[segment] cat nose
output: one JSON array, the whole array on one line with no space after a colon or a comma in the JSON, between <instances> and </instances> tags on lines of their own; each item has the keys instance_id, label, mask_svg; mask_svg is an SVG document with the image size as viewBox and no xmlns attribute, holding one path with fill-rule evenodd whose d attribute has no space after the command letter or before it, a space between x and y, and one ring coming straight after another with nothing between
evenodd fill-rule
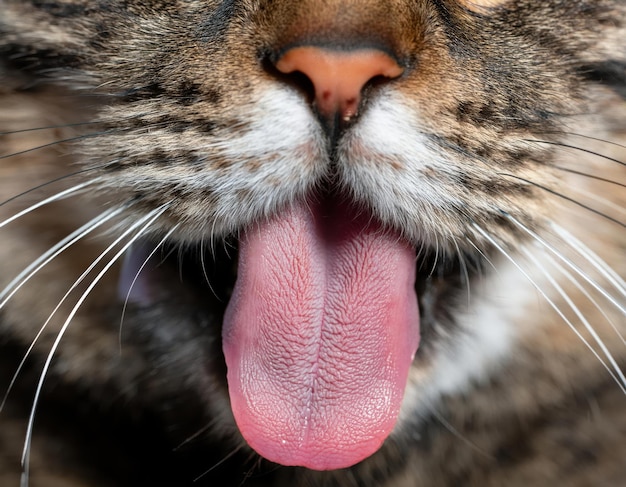
<instances>
[{"instance_id":1,"label":"cat nose","mask_svg":"<svg viewBox=\"0 0 626 487\"><path fill-rule=\"evenodd\" d=\"M348 50L335 50L330 48L314 46L299 46L289 49L281 55L275 63L275 67L283 74L302 73L312 83L314 90L314 105L322 116L330 118L338 114L343 121L348 121L357 114L364 87L375 80L391 80L400 76L404 70L392 56L381 50L373 48L367 48Z\"/></svg>"}]
</instances>

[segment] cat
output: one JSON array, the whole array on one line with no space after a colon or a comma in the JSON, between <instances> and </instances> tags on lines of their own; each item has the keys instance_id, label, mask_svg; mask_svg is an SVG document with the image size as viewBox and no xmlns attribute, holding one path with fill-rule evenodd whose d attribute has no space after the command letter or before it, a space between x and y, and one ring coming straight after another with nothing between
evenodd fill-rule
<instances>
[{"instance_id":1,"label":"cat","mask_svg":"<svg viewBox=\"0 0 626 487\"><path fill-rule=\"evenodd\" d=\"M0 15L0 386L4 398L0 415L0 485L47 486L169 485L292 486L624 485L626 481L626 341L626 3L620 0L89 0L1 0Z\"/></svg>"}]
</instances>

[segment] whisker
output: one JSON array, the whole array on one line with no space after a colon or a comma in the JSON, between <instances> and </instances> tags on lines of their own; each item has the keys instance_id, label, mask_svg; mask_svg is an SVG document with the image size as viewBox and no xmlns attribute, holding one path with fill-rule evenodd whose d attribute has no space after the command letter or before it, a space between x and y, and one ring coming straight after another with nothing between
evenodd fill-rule
<instances>
[{"instance_id":1,"label":"whisker","mask_svg":"<svg viewBox=\"0 0 626 487\"><path fill-rule=\"evenodd\" d=\"M456 249L459 260L460 269L461 275L461 280L465 282L466 286L467 294L467 302L468 308L471 304L470 281L469 274L465 260L464 256L461 252L456 239L453 239L453 242Z\"/></svg>"},{"instance_id":2,"label":"whisker","mask_svg":"<svg viewBox=\"0 0 626 487\"><path fill-rule=\"evenodd\" d=\"M433 276L437 268L437 266L439 262L440 255L439 254L440 250L439 245L439 238L436 234L435 237L435 254L434 258L433 265L429 273L429 276Z\"/></svg>"},{"instance_id":3,"label":"whisker","mask_svg":"<svg viewBox=\"0 0 626 487\"><path fill-rule=\"evenodd\" d=\"M521 250L536 266L548 280L553 287L564 300L577 317L584 327L589 333L600 348L611 365L616 375L614 375L606 364L601 360L602 365L606 368L625 394L626 394L626 378L611 353L597 333L575 303L553 277L535 257L530 253L526 247ZM548 260L552 262L554 259L547 256Z\"/></svg>"},{"instance_id":4,"label":"whisker","mask_svg":"<svg viewBox=\"0 0 626 487\"><path fill-rule=\"evenodd\" d=\"M35 275L42 268L57 256L76 242L100 226L113 218L122 212L127 206L111 209L105 211L57 243L29 265L16 276L0 293L0 309L2 309L15 293Z\"/></svg>"},{"instance_id":5,"label":"whisker","mask_svg":"<svg viewBox=\"0 0 626 487\"><path fill-rule=\"evenodd\" d=\"M56 244L28 266L6 286L0 294L0 309L2 309L13 296L35 275L46 265L65 250L100 226L118 215L125 207L107 210ZM25 363L52 316L50 316L35 336L17 368L12 378L0 404L0 412L3 410L9 395Z\"/></svg>"},{"instance_id":6,"label":"whisker","mask_svg":"<svg viewBox=\"0 0 626 487\"><path fill-rule=\"evenodd\" d=\"M50 322L62 305L72 292L87 276L109 252L131 233L144 223L149 218L148 214L136 222L124 232L99 255L92 263L75 281L59 301L39 330L33 339L14 375L11 384L13 384L27 359ZM10 392L10 388L5 395L5 400Z\"/></svg>"},{"instance_id":7,"label":"whisker","mask_svg":"<svg viewBox=\"0 0 626 487\"><path fill-rule=\"evenodd\" d=\"M69 173L47 181L15 195L7 199L0 203L0 207L14 201L30 193L50 185L73 177L79 175L96 170L99 170L107 165L99 165L70 173Z\"/></svg>"},{"instance_id":8,"label":"whisker","mask_svg":"<svg viewBox=\"0 0 626 487\"><path fill-rule=\"evenodd\" d=\"M484 252L473 242L469 239L467 239L467 241L481 256L490 266L494 271L494 272L498 273L498 270L494 263L490 260Z\"/></svg>"},{"instance_id":9,"label":"whisker","mask_svg":"<svg viewBox=\"0 0 626 487\"><path fill-rule=\"evenodd\" d=\"M554 165L552 167L561 171L585 177L599 181L604 182L626 188L626 184L606 178L568 168L560 166Z\"/></svg>"},{"instance_id":10,"label":"whisker","mask_svg":"<svg viewBox=\"0 0 626 487\"><path fill-rule=\"evenodd\" d=\"M434 407L429 408L431 413L442 425L442 426L458 439L468 446L468 447L482 456L490 459L495 460L494 456L478 446L478 445L467 438L450 423L446 420L444 416L439 413Z\"/></svg>"},{"instance_id":11,"label":"whisker","mask_svg":"<svg viewBox=\"0 0 626 487\"><path fill-rule=\"evenodd\" d=\"M200 240L200 257L202 272L205 280L207 284L208 284L210 288L211 286L210 280L208 275L204 258L205 250L204 252L205 240L204 234Z\"/></svg>"},{"instance_id":12,"label":"whisker","mask_svg":"<svg viewBox=\"0 0 626 487\"><path fill-rule=\"evenodd\" d=\"M532 185L558 197L570 202L582 208L606 219L622 227L626 228L626 223L620 221L602 212L580 202L574 199L547 187L535 182L519 176L507 173L498 173L498 175L504 176L520 180Z\"/></svg>"},{"instance_id":13,"label":"whisker","mask_svg":"<svg viewBox=\"0 0 626 487\"><path fill-rule=\"evenodd\" d=\"M204 235L200 241L200 258L203 275L206 282L212 294L220 301L221 301L213 287L212 283L211 283L206 269L205 258L205 253L204 248L205 242ZM212 248L211 255L215 255L213 244L211 246Z\"/></svg>"},{"instance_id":14,"label":"whisker","mask_svg":"<svg viewBox=\"0 0 626 487\"><path fill-rule=\"evenodd\" d=\"M149 261L171 236L180 225L175 225L156 245L155 247L146 258L137 271L136 274L130 284L123 306L121 314L118 336L118 344L121 354L122 344L122 329L126 311L132 290L139 276Z\"/></svg>"},{"instance_id":15,"label":"whisker","mask_svg":"<svg viewBox=\"0 0 626 487\"><path fill-rule=\"evenodd\" d=\"M35 127L24 129L9 131L0 132L0 136L12 135L39 131L50 130L65 128L69 128L82 126L89 125L102 124L102 121L93 121L89 122L79 122L63 124L52 125Z\"/></svg>"},{"instance_id":16,"label":"whisker","mask_svg":"<svg viewBox=\"0 0 626 487\"><path fill-rule=\"evenodd\" d=\"M254 477L257 473L257 472L261 470L263 462L263 458L254 452L250 452L247 457L245 461L243 462L243 466L250 465L245 472L245 474L242 480L238 485L238 487L243 487L247 481ZM275 472L281 468L281 465L275 464L269 469L269 473Z\"/></svg>"},{"instance_id":17,"label":"whisker","mask_svg":"<svg viewBox=\"0 0 626 487\"><path fill-rule=\"evenodd\" d=\"M622 148L626 148L626 145L618 143L613 141L587 135L578 133L561 131L556 132L543 132L548 133L559 135L573 136L595 141L614 146Z\"/></svg>"},{"instance_id":18,"label":"whisker","mask_svg":"<svg viewBox=\"0 0 626 487\"><path fill-rule=\"evenodd\" d=\"M612 371L584 336L578 330L551 298L547 294L515 260L500 244L479 226L473 222L473 227L511 263L530 283L545 300L548 304L559 316L590 351L606 369L611 376L616 379L617 386L626 394L626 387L619 382Z\"/></svg>"},{"instance_id":19,"label":"whisker","mask_svg":"<svg viewBox=\"0 0 626 487\"><path fill-rule=\"evenodd\" d=\"M56 244L28 266L5 287L0 294L0 311L12 297L22 287L47 264L59 255L65 250L106 222L110 220L124 210L122 208L108 210L81 227L77 230ZM45 324L39 331L25 353L12 378L0 404L0 412L3 410L9 395L26 361L39 338L45 328Z\"/></svg>"},{"instance_id":20,"label":"whisker","mask_svg":"<svg viewBox=\"0 0 626 487\"><path fill-rule=\"evenodd\" d=\"M64 124L59 124L35 127L10 131L0 132L0 136L12 135L40 131L57 129L77 127L92 125L96 125L119 124L126 121L135 120L148 116L158 114L155 112L144 112L126 117L122 117L114 119L100 119L91 121L75 122Z\"/></svg>"},{"instance_id":21,"label":"whisker","mask_svg":"<svg viewBox=\"0 0 626 487\"><path fill-rule=\"evenodd\" d=\"M602 197L595 193L583 190L584 189L572 187L570 190L576 192L580 195L588 199L588 200L592 200L613 210L618 213L626 215L626 208L612 202L612 201Z\"/></svg>"},{"instance_id":22,"label":"whisker","mask_svg":"<svg viewBox=\"0 0 626 487\"><path fill-rule=\"evenodd\" d=\"M173 451L178 451L188 444L192 442L215 426L215 425L218 420L219 419L215 418L210 421L194 433L189 436L174 448L173 447Z\"/></svg>"},{"instance_id":23,"label":"whisker","mask_svg":"<svg viewBox=\"0 0 626 487\"><path fill-rule=\"evenodd\" d=\"M70 312L55 339L45 361L36 389L34 398L29 417L23 450L21 460L22 471L21 482L21 487L28 487L29 479L29 463L35 412L38 404L44 382L52 360L59 345L68 327L78 310L94 288L113 265L124 253L131 245L139 239L168 208L170 204L166 204L159 207L149 213L139 221L146 222L121 249L117 252L94 278ZM105 252L107 252L113 247L109 247Z\"/></svg>"},{"instance_id":24,"label":"whisker","mask_svg":"<svg viewBox=\"0 0 626 487\"><path fill-rule=\"evenodd\" d=\"M626 167L626 162L620 160L609 156L607 156L589 149L587 149L573 145L555 141L537 140L525 139L526 142L544 144L571 149L586 153L618 164ZM600 138L595 140L601 140Z\"/></svg>"},{"instance_id":25,"label":"whisker","mask_svg":"<svg viewBox=\"0 0 626 487\"><path fill-rule=\"evenodd\" d=\"M614 286L622 295L626 296L626 282L602 259L580 240L562 227L551 221L551 227L563 240L566 243L575 250L598 270L604 278Z\"/></svg>"},{"instance_id":26,"label":"whisker","mask_svg":"<svg viewBox=\"0 0 626 487\"><path fill-rule=\"evenodd\" d=\"M27 267L4 288L0 294L0 309L2 309L11 298L35 275L46 265L65 250L106 222L113 218L123 210L119 208L106 211L87 223L52 247ZM39 337L43 331L45 327L42 327L39 331L22 358L0 403L0 411L1 413L17 379Z\"/></svg>"},{"instance_id":27,"label":"whisker","mask_svg":"<svg viewBox=\"0 0 626 487\"><path fill-rule=\"evenodd\" d=\"M200 480L214 470L231 458L236 454L242 449L244 445L242 444L232 450L220 460L210 468L198 476L193 480L194 483Z\"/></svg>"},{"instance_id":28,"label":"whisker","mask_svg":"<svg viewBox=\"0 0 626 487\"><path fill-rule=\"evenodd\" d=\"M84 182L62 191L39 202L21 211L5 220L0 223L0 228L1 228L23 216L35 210L52 202L60 200L89 186L95 183L96 179L91 181Z\"/></svg>"},{"instance_id":29,"label":"whisker","mask_svg":"<svg viewBox=\"0 0 626 487\"><path fill-rule=\"evenodd\" d=\"M128 206L109 210L71 234L41 256L24 270L4 289L0 297L7 295L0 305L0 310L9 301L16 292L42 268L71 245L117 215ZM36 344L54 315L73 290L77 287L104 256L112 248L127 235L140 225L136 225L128 230L100 255L92 264L74 283L62 298L40 328L26 351L15 372L0 405L1 412L15 383L22 369ZM8 290L16 283L20 283L9 294ZM28 276L21 280L19 276ZM94 225L90 226L93 221Z\"/></svg>"},{"instance_id":30,"label":"whisker","mask_svg":"<svg viewBox=\"0 0 626 487\"><path fill-rule=\"evenodd\" d=\"M591 285L595 289L600 293L608 300L619 310L624 314L626 314L626 308L614 297L606 291L603 287L598 284L577 266L563 255L551 245L534 232L518 221L513 216L506 214L507 218L553 254L567 266Z\"/></svg>"},{"instance_id":31,"label":"whisker","mask_svg":"<svg viewBox=\"0 0 626 487\"><path fill-rule=\"evenodd\" d=\"M618 336L624 345L626 345L626 340L621 332L613 322L604 309L594 298L588 290L577 280L575 276L564 267L553 259L551 259L552 265L566 277L595 307L599 311L609 324Z\"/></svg>"},{"instance_id":32,"label":"whisker","mask_svg":"<svg viewBox=\"0 0 626 487\"><path fill-rule=\"evenodd\" d=\"M122 129L116 129L114 130L109 130L87 134L80 135L63 139L56 140L56 141L44 144L38 146L4 155L0 155L0 160L6 159L39 150L59 144L69 142L95 137L106 135L113 134L120 131Z\"/></svg>"}]
</instances>

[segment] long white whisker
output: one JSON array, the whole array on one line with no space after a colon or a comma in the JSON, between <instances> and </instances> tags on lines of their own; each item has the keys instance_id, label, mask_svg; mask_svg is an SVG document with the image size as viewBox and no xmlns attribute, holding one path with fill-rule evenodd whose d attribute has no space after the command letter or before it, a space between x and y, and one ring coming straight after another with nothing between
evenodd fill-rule
<instances>
[{"instance_id":1,"label":"long white whisker","mask_svg":"<svg viewBox=\"0 0 626 487\"><path fill-rule=\"evenodd\" d=\"M549 305L570 328L573 332L583 343L607 370L610 375L615 378L614 374L597 352L588 341L576 328L573 324L550 297L547 294L518 263L510 256L502 246L479 226L473 222L473 227L486 239L508 260L515 266L545 300ZM626 388L616 379L617 386L626 394Z\"/></svg>"},{"instance_id":2,"label":"long white whisker","mask_svg":"<svg viewBox=\"0 0 626 487\"><path fill-rule=\"evenodd\" d=\"M28 487L29 479L29 470L30 448L32 437L35 413L44 382L52 360L59 345L69 325L80 307L90 293L106 273L131 245L139 239L166 210L169 205L164 205L151 212L142 219L142 221L148 220L122 248L118 251L95 277L80 297L65 321L55 339L45 361L36 390L29 418L21 460L22 472L21 483L21 487Z\"/></svg>"},{"instance_id":3,"label":"long white whisker","mask_svg":"<svg viewBox=\"0 0 626 487\"><path fill-rule=\"evenodd\" d=\"M522 224L510 215L506 216L517 226L556 256L570 268L587 282L600 293L612 304L624 314L626 315L626 308L614 297L592 279L576 265L564 256L551 245L534 232Z\"/></svg>"},{"instance_id":4,"label":"long white whisker","mask_svg":"<svg viewBox=\"0 0 626 487\"><path fill-rule=\"evenodd\" d=\"M497 274L498 270L495 265L479 247L474 243L471 240L467 239L467 241L481 256L490 266Z\"/></svg>"},{"instance_id":5,"label":"long white whisker","mask_svg":"<svg viewBox=\"0 0 626 487\"><path fill-rule=\"evenodd\" d=\"M201 266L204 278L210 288L212 286L211 285L209 277L207 273L204 256L205 252L204 251L205 239L203 235L200 241L200 256Z\"/></svg>"},{"instance_id":6,"label":"long white whisker","mask_svg":"<svg viewBox=\"0 0 626 487\"><path fill-rule=\"evenodd\" d=\"M626 297L626 282L601 258L580 240L572 234L552 221L551 227L563 240L567 244L575 250L598 270L604 278L614 286L617 291Z\"/></svg>"},{"instance_id":7,"label":"long white whisker","mask_svg":"<svg viewBox=\"0 0 626 487\"><path fill-rule=\"evenodd\" d=\"M21 217L35 210L52 202L60 200L85 188L90 185L94 184L94 180L82 183L62 191L39 202L21 211L0 223L0 228L1 228Z\"/></svg>"},{"instance_id":8,"label":"long white whisker","mask_svg":"<svg viewBox=\"0 0 626 487\"><path fill-rule=\"evenodd\" d=\"M120 319L120 323L118 335L118 345L121 352L122 346L122 328L125 315L131 292L139 276L147 264L150 260L169 238L174 232L178 227L176 224L157 244L144 261L137 271L130 285L126 296L124 302L122 310Z\"/></svg>"},{"instance_id":9,"label":"long white whisker","mask_svg":"<svg viewBox=\"0 0 626 487\"><path fill-rule=\"evenodd\" d=\"M551 259L552 265L562 273L596 308L602 315L617 334L624 345L626 345L626 339L623 337L621 332L613 322L603 308L575 277L574 275L553 259Z\"/></svg>"},{"instance_id":10,"label":"long white whisker","mask_svg":"<svg viewBox=\"0 0 626 487\"><path fill-rule=\"evenodd\" d=\"M586 318L566 292L536 258L532 254L527 248L521 249L525 254L536 266L548 280L578 318L600 348L611 365L615 373L621 381L621 385L617 377L610 371L608 366L602 360L601 362L621 388L626 395L626 379L615 359L602 340ZM554 260L548 256L546 256L551 263Z\"/></svg>"},{"instance_id":11,"label":"long white whisker","mask_svg":"<svg viewBox=\"0 0 626 487\"><path fill-rule=\"evenodd\" d=\"M57 256L72 245L121 212L124 208L118 208L106 211L86 224L58 243L41 256L20 273L0 294L0 299L5 298L0 304L0 310L11 299L13 295L46 265ZM49 317L42 327L41 327L25 353L12 378L0 404L0 412L2 411L16 380L32 350L46 327L52 316ZM64 298L55 310L62 304Z\"/></svg>"},{"instance_id":12,"label":"long white whisker","mask_svg":"<svg viewBox=\"0 0 626 487\"><path fill-rule=\"evenodd\" d=\"M15 201L28 195L51 185L74 177L83 174L99 170L106 165L99 165L97 166L93 166L65 174L52 179L49 179L44 182L31 187L6 199L0 203L1 207L13 201Z\"/></svg>"},{"instance_id":13,"label":"long white whisker","mask_svg":"<svg viewBox=\"0 0 626 487\"><path fill-rule=\"evenodd\" d=\"M52 260L75 243L123 211L124 207L107 210L78 229L60 241L43 254L29 265L14 278L0 293L0 309L2 309L15 293L39 271Z\"/></svg>"},{"instance_id":14,"label":"long white whisker","mask_svg":"<svg viewBox=\"0 0 626 487\"><path fill-rule=\"evenodd\" d=\"M205 253L204 249L205 241L204 236L200 242L200 255L201 265L204 277L207 284L210 290L215 297L219 299L218 295L214 289L212 284L207 273L205 259ZM211 255L215 255L215 248L213 243L213 239L211 239Z\"/></svg>"},{"instance_id":15,"label":"long white whisker","mask_svg":"<svg viewBox=\"0 0 626 487\"><path fill-rule=\"evenodd\" d=\"M4 404L18 375L27 359L41 336L54 316L68 297L99 263L107 254L125 238L149 219L152 214L148 214L140 219L136 222L124 232L99 255L90 265L74 282L57 304L39 330L24 355L15 373L3 400Z\"/></svg>"}]
</instances>

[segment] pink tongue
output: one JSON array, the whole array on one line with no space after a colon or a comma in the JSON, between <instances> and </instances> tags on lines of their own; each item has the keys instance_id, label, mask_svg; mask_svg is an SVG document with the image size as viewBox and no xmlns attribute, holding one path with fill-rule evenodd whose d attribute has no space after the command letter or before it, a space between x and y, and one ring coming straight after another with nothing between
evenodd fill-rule
<instances>
[{"instance_id":1,"label":"pink tongue","mask_svg":"<svg viewBox=\"0 0 626 487\"><path fill-rule=\"evenodd\" d=\"M419 342L419 319L414 289L415 253L401 237L382 230L367 215L355 217L356 210L337 204L324 213L303 203L249 231L241 241L237 282L225 316L223 344L227 366L231 404L238 427L249 445L265 458L284 465L296 465L318 470L336 469L351 466L374 453L393 429L400 407L410 365Z\"/></svg>"}]
</instances>

